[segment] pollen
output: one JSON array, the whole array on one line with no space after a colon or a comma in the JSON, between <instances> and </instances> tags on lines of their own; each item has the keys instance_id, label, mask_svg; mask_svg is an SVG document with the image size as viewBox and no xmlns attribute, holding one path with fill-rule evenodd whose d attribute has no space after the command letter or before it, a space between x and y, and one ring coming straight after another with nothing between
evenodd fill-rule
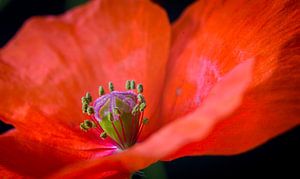
<instances>
[{"instance_id":1,"label":"pollen","mask_svg":"<svg viewBox=\"0 0 300 179\"><path fill-rule=\"evenodd\" d=\"M85 132L88 132L90 130L96 130L99 134L99 138L106 141L109 137L119 149L124 150L134 145L137 141L142 131L144 126L149 122L148 118L144 118L144 111L146 107L146 102L144 97L142 93L143 92L143 88L142 84L135 85L135 81L131 80L127 80L125 84L125 91L119 91L115 90L112 82L109 82L108 85L109 93L105 94L102 86L99 87L99 97L94 101L92 101L92 96L87 92L85 96L81 98L82 104L82 109L83 113L89 115L90 119L85 121L80 124L80 128Z\"/></svg>"}]
</instances>

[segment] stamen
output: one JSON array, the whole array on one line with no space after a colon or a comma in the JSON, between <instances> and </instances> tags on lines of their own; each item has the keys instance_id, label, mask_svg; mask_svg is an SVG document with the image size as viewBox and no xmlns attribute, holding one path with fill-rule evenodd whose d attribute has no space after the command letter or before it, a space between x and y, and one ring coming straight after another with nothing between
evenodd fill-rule
<instances>
[{"instance_id":1,"label":"stamen","mask_svg":"<svg viewBox=\"0 0 300 179\"><path fill-rule=\"evenodd\" d=\"M125 89L128 90L132 89L131 88L131 84L130 80L127 80L125 85Z\"/></svg>"},{"instance_id":2,"label":"stamen","mask_svg":"<svg viewBox=\"0 0 300 179\"><path fill-rule=\"evenodd\" d=\"M87 113L88 105L88 103L83 103L82 106L82 111L83 113Z\"/></svg>"},{"instance_id":3,"label":"stamen","mask_svg":"<svg viewBox=\"0 0 300 179\"><path fill-rule=\"evenodd\" d=\"M96 127L95 123L89 120L85 120L84 122L80 124L81 131L82 130L86 132L91 128L92 128Z\"/></svg>"},{"instance_id":4,"label":"stamen","mask_svg":"<svg viewBox=\"0 0 300 179\"><path fill-rule=\"evenodd\" d=\"M130 87L132 90L135 89L135 81L133 80L131 80L130 85Z\"/></svg>"},{"instance_id":5,"label":"stamen","mask_svg":"<svg viewBox=\"0 0 300 179\"><path fill-rule=\"evenodd\" d=\"M87 103L88 104L89 103L87 98L85 97L83 97L81 98L82 104Z\"/></svg>"},{"instance_id":6,"label":"stamen","mask_svg":"<svg viewBox=\"0 0 300 179\"><path fill-rule=\"evenodd\" d=\"M92 106L88 106L87 110L87 114L90 115L94 114L94 108Z\"/></svg>"},{"instance_id":7,"label":"stamen","mask_svg":"<svg viewBox=\"0 0 300 179\"><path fill-rule=\"evenodd\" d=\"M99 96L101 96L105 94L105 92L103 86L99 86Z\"/></svg>"},{"instance_id":8,"label":"stamen","mask_svg":"<svg viewBox=\"0 0 300 179\"><path fill-rule=\"evenodd\" d=\"M136 104L132 110L131 114L132 113L134 116L136 114L139 108L139 104Z\"/></svg>"},{"instance_id":9,"label":"stamen","mask_svg":"<svg viewBox=\"0 0 300 179\"><path fill-rule=\"evenodd\" d=\"M112 82L110 82L108 83L110 92L114 91L114 87Z\"/></svg>"},{"instance_id":10,"label":"stamen","mask_svg":"<svg viewBox=\"0 0 300 179\"><path fill-rule=\"evenodd\" d=\"M136 142L139 136L140 131L141 131L142 126L141 125L142 123L141 122L143 118L144 114L142 111L141 114L138 120L138 122L136 128L137 129L136 132L134 142Z\"/></svg>"},{"instance_id":11,"label":"stamen","mask_svg":"<svg viewBox=\"0 0 300 179\"><path fill-rule=\"evenodd\" d=\"M149 123L149 119L148 118L144 118L142 123L145 125Z\"/></svg>"},{"instance_id":12,"label":"stamen","mask_svg":"<svg viewBox=\"0 0 300 179\"><path fill-rule=\"evenodd\" d=\"M100 135L100 136L103 140L107 138L107 134L104 132L103 131Z\"/></svg>"},{"instance_id":13,"label":"stamen","mask_svg":"<svg viewBox=\"0 0 300 179\"><path fill-rule=\"evenodd\" d=\"M94 122L89 120L85 120L84 123L84 125L88 127L88 128L92 128L96 127L95 123Z\"/></svg>"},{"instance_id":14,"label":"stamen","mask_svg":"<svg viewBox=\"0 0 300 179\"><path fill-rule=\"evenodd\" d=\"M121 138L119 133L117 129L116 128L116 127L113 121L112 120L112 125L114 129L114 130L118 137L120 142L120 144L124 149L125 147L123 141Z\"/></svg>"},{"instance_id":15,"label":"stamen","mask_svg":"<svg viewBox=\"0 0 300 179\"><path fill-rule=\"evenodd\" d=\"M125 145L126 143L126 138L124 126L122 120L120 120L120 125L121 123L122 132Z\"/></svg>"},{"instance_id":16,"label":"stamen","mask_svg":"<svg viewBox=\"0 0 300 179\"><path fill-rule=\"evenodd\" d=\"M85 96L81 98L82 106L82 111L90 116L91 120L84 120L80 125L80 129L86 132L90 130L95 130L100 138L104 140L108 137L114 142L113 144L120 149L124 150L130 147L136 143L141 132L142 132L143 126L148 122L143 117L146 106L146 102L143 94L142 96L143 88L142 84L136 85L134 80L127 80L125 85L126 91L115 91L113 83L109 81L108 86L110 93L105 94L103 86L99 86L99 91L98 89L99 97L92 103L92 97L88 91ZM137 90L135 91L135 87Z\"/></svg>"},{"instance_id":17,"label":"stamen","mask_svg":"<svg viewBox=\"0 0 300 179\"><path fill-rule=\"evenodd\" d=\"M139 94L137 95L138 101L139 102L141 103L145 101L145 100L142 94Z\"/></svg>"},{"instance_id":18,"label":"stamen","mask_svg":"<svg viewBox=\"0 0 300 179\"><path fill-rule=\"evenodd\" d=\"M144 125L147 125L149 121L148 118L143 118L142 123L141 123L137 137L139 137L143 129Z\"/></svg>"},{"instance_id":19,"label":"stamen","mask_svg":"<svg viewBox=\"0 0 300 179\"><path fill-rule=\"evenodd\" d=\"M92 102L92 98L90 93L88 92L87 92L85 97L88 103Z\"/></svg>"},{"instance_id":20,"label":"stamen","mask_svg":"<svg viewBox=\"0 0 300 179\"><path fill-rule=\"evenodd\" d=\"M142 84L138 84L137 87L138 94L139 93L143 93L143 85Z\"/></svg>"},{"instance_id":21,"label":"stamen","mask_svg":"<svg viewBox=\"0 0 300 179\"><path fill-rule=\"evenodd\" d=\"M146 109L146 104L147 103L143 102L139 105L139 109L141 112L144 111L145 107Z\"/></svg>"},{"instance_id":22,"label":"stamen","mask_svg":"<svg viewBox=\"0 0 300 179\"><path fill-rule=\"evenodd\" d=\"M88 130L88 128L85 128L87 127L83 124L85 123L80 123L80 129L84 131L85 132L89 131Z\"/></svg>"},{"instance_id":23,"label":"stamen","mask_svg":"<svg viewBox=\"0 0 300 179\"><path fill-rule=\"evenodd\" d=\"M134 124L135 126L135 121L136 121L133 115L131 122L132 120L131 125L131 132L130 143L133 144L134 144L135 129Z\"/></svg>"}]
</instances>

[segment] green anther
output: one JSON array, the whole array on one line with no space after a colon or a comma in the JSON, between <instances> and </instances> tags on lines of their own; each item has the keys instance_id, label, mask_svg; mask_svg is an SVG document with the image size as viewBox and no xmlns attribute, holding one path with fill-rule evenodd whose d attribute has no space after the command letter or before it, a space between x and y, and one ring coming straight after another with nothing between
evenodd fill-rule
<instances>
[{"instance_id":1,"label":"green anther","mask_svg":"<svg viewBox=\"0 0 300 179\"><path fill-rule=\"evenodd\" d=\"M88 128L95 128L96 126L94 122L89 120L85 120L84 123L84 125Z\"/></svg>"},{"instance_id":2,"label":"green anther","mask_svg":"<svg viewBox=\"0 0 300 179\"><path fill-rule=\"evenodd\" d=\"M101 138L104 139L108 136L107 135L105 132L102 132L100 135Z\"/></svg>"},{"instance_id":3,"label":"green anther","mask_svg":"<svg viewBox=\"0 0 300 179\"><path fill-rule=\"evenodd\" d=\"M144 111L145 107L146 109L146 104L147 103L143 102L139 105L139 109L141 112Z\"/></svg>"},{"instance_id":4,"label":"green anther","mask_svg":"<svg viewBox=\"0 0 300 179\"><path fill-rule=\"evenodd\" d=\"M148 118L144 118L142 122L144 125L148 124L149 123L149 119Z\"/></svg>"},{"instance_id":5,"label":"green anther","mask_svg":"<svg viewBox=\"0 0 300 179\"><path fill-rule=\"evenodd\" d=\"M101 86L99 86L99 96L105 95L104 94L105 92L103 87Z\"/></svg>"},{"instance_id":6,"label":"green anther","mask_svg":"<svg viewBox=\"0 0 300 179\"><path fill-rule=\"evenodd\" d=\"M143 85L141 84L139 84L138 83L137 88L138 93L142 93L143 91Z\"/></svg>"},{"instance_id":7,"label":"green anther","mask_svg":"<svg viewBox=\"0 0 300 179\"><path fill-rule=\"evenodd\" d=\"M82 112L85 113L87 112L88 107L88 103L83 103L82 106Z\"/></svg>"},{"instance_id":8,"label":"green anther","mask_svg":"<svg viewBox=\"0 0 300 179\"><path fill-rule=\"evenodd\" d=\"M87 103L88 104L89 103L87 98L85 97L83 97L81 98L82 104Z\"/></svg>"},{"instance_id":9,"label":"green anther","mask_svg":"<svg viewBox=\"0 0 300 179\"><path fill-rule=\"evenodd\" d=\"M137 95L138 101L139 102L141 103L145 101L145 100L142 94L139 94Z\"/></svg>"},{"instance_id":10,"label":"green anther","mask_svg":"<svg viewBox=\"0 0 300 179\"><path fill-rule=\"evenodd\" d=\"M112 82L110 82L108 83L110 92L114 91L114 87Z\"/></svg>"},{"instance_id":11,"label":"green anther","mask_svg":"<svg viewBox=\"0 0 300 179\"><path fill-rule=\"evenodd\" d=\"M90 93L88 92L87 91L85 98L87 99L88 103L92 102L92 97Z\"/></svg>"},{"instance_id":12,"label":"green anther","mask_svg":"<svg viewBox=\"0 0 300 179\"><path fill-rule=\"evenodd\" d=\"M134 115L136 115L134 114L138 111L139 107L139 104L138 104L133 107L135 108L133 108L131 113Z\"/></svg>"},{"instance_id":13,"label":"green anther","mask_svg":"<svg viewBox=\"0 0 300 179\"><path fill-rule=\"evenodd\" d=\"M130 82L130 89L133 89L131 90L135 89L135 82L136 81L132 80Z\"/></svg>"},{"instance_id":14,"label":"green anther","mask_svg":"<svg viewBox=\"0 0 300 179\"><path fill-rule=\"evenodd\" d=\"M130 84L130 80L127 80L125 86L126 90L130 90L130 86L131 88Z\"/></svg>"},{"instance_id":15,"label":"green anther","mask_svg":"<svg viewBox=\"0 0 300 179\"><path fill-rule=\"evenodd\" d=\"M87 109L87 114L90 115L94 114L94 108L92 106L88 106Z\"/></svg>"},{"instance_id":16,"label":"green anther","mask_svg":"<svg viewBox=\"0 0 300 179\"><path fill-rule=\"evenodd\" d=\"M84 122L80 123L80 129L86 132L91 128L92 128L96 127L95 123L89 120L85 120Z\"/></svg>"},{"instance_id":17,"label":"green anther","mask_svg":"<svg viewBox=\"0 0 300 179\"><path fill-rule=\"evenodd\" d=\"M88 130L87 126L83 123L80 123L80 129L85 132L89 131Z\"/></svg>"}]
</instances>

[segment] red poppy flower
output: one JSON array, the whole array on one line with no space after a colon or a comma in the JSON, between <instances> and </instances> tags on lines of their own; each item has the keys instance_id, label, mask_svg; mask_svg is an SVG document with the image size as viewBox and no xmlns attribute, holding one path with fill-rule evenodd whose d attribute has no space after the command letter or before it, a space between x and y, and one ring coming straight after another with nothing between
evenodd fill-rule
<instances>
[{"instance_id":1,"label":"red poppy flower","mask_svg":"<svg viewBox=\"0 0 300 179\"><path fill-rule=\"evenodd\" d=\"M38 177L48 176L63 177L87 176L100 177L127 177L129 173L143 168L159 160L170 160L184 156L211 154L231 155L246 151L299 124L300 81L299 42L299 13L296 1L281 0L275 1L199 1L189 7L175 24L171 27L163 10L149 1L94 0L59 17L36 17L28 21L21 30L0 52L0 91L3 96L0 105L0 118L17 128L0 136L0 175ZM97 85L113 81L117 90L122 90L126 79L133 79L144 84L144 95L148 105L144 115L149 117L149 124L145 126L137 144L121 152L94 133L81 131L79 125L85 118L81 111L80 97L87 91L96 97Z\"/></svg>"}]
</instances>

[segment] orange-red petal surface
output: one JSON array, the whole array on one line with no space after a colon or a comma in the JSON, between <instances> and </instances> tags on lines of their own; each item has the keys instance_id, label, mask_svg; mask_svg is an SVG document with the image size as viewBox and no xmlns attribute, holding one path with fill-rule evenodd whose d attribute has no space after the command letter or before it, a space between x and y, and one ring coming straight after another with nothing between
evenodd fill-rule
<instances>
[{"instance_id":1,"label":"orange-red petal surface","mask_svg":"<svg viewBox=\"0 0 300 179\"><path fill-rule=\"evenodd\" d=\"M82 151L79 150L75 152L74 149L70 149L70 151L62 150L64 149L50 147L46 144L42 142L38 141L31 140L30 138L26 138L20 133L14 130L0 136L0 151L1 155L0 162L0 176L3 177L15 178L16 177L39 177L44 176L64 166L73 162L80 161L78 160L83 158L82 154L87 156L87 151L82 150ZM99 150L100 154L103 151Z\"/></svg>"},{"instance_id":2,"label":"orange-red petal surface","mask_svg":"<svg viewBox=\"0 0 300 179\"><path fill-rule=\"evenodd\" d=\"M107 147L98 136L91 136L79 130L79 123L86 118L81 113L81 97L86 91L90 91L94 97L97 97L98 85L107 85L108 81L114 82L116 90L124 90L126 79L133 79L144 84L145 94L148 106L146 115L154 121L144 130L146 134L150 132L155 128L160 126L153 116L158 105L164 79L170 38L170 27L165 13L157 6L148 1L142 1L94 0L59 17L50 16L33 18L26 22L20 31L0 52L0 91L3 96L0 105L0 119L17 127L19 140L32 140L38 144L45 144L52 150L56 149L75 154L77 150L86 150L93 152L93 156L101 156L108 153L99 152ZM78 152L78 157L86 158L88 155ZM9 158L2 159L1 155L1 160L9 160Z\"/></svg>"},{"instance_id":3,"label":"orange-red petal surface","mask_svg":"<svg viewBox=\"0 0 300 179\"><path fill-rule=\"evenodd\" d=\"M94 178L98 178L108 171L117 169L121 172L136 171L145 167L157 161L166 157L171 153L181 148L186 144L203 139L215 124L233 111L237 107L238 107L247 88L251 80L251 76L253 64L253 60L248 60L235 68L231 71L214 87L201 108L186 116L181 119L172 122L155 133L142 143L138 144L127 150L117 154L90 161L83 162L63 170L57 175L54 177L63 178L72 178L88 176L93 176Z\"/></svg>"},{"instance_id":4,"label":"orange-red petal surface","mask_svg":"<svg viewBox=\"0 0 300 179\"><path fill-rule=\"evenodd\" d=\"M228 1L200 1L189 7L182 17L174 24L173 29L171 55L168 67L169 71L165 91L163 106L163 116L173 120L185 115L202 104L210 90L223 76L227 72L238 64L250 58L255 59L255 67L251 87L245 96L243 102L236 112L225 120L219 122L206 139L190 144L171 155L168 159L189 155L212 154L234 154L248 150L293 127L300 123L300 79L299 42L300 25L299 2L285 0L269 1L265 0L259 1L240 1L230 0Z\"/></svg>"},{"instance_id":5,"label":"orange-red petal surface","mask_svg":"<svg viewBox=\"0 0 300 179\"><path fill-rule=\"evenodd\" d=\"M134 79L144 84L146 98L149 104L148 113L153 114L161 93L164 77L169 45L169 25L165 13L157 6L147 1L137 1L97 0L74 10L60 17L33 18L27 22L18 34L1 52L1 60L12 69L13 73L8 76L15 76L10 86L13 90L8 91L8 87L1 85L1 91L8 95L1 106L2 110L5 106L5 115L17 117L24 110L20 110L25 104L33 106L56 121L59 115L59 120L76 126L82 119L80 98L87 91L91 91L93 95L97 96L98 85L106 85L108 81L114 82L116 90L123 90L126 79Z\"/></svg>"}]
</instances>

